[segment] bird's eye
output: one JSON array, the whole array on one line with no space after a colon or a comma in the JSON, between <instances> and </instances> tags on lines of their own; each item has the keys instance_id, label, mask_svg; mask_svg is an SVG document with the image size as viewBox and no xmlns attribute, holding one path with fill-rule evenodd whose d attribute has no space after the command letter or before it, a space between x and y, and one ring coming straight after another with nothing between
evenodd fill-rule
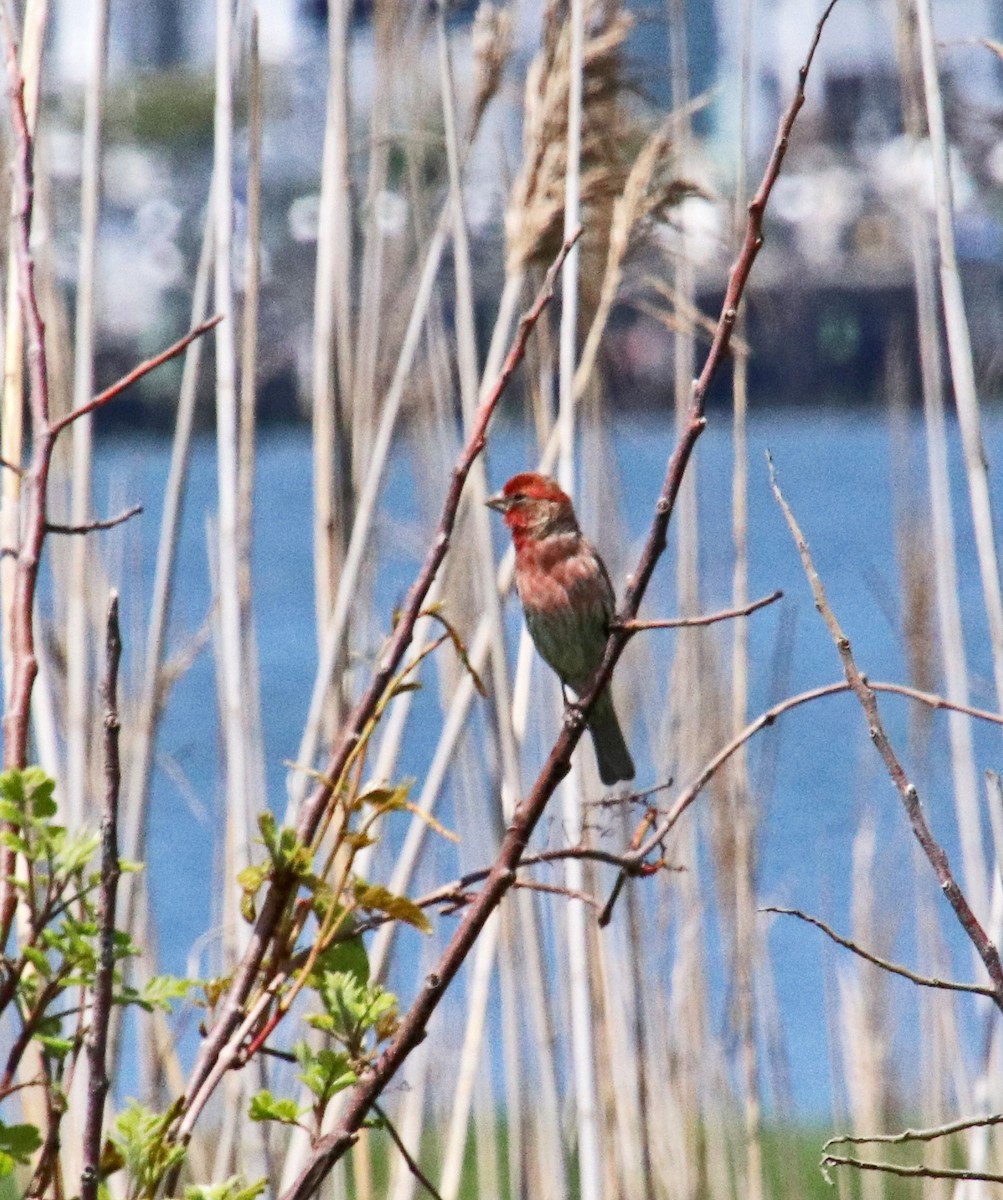
<instances>
[{"instance_id":1,"label":"bird's eye","mask_svg":"<svg viewBox=\"0 0 1003 1200\"><path fill-rule=\"evenodd\" d=\"M518 504L526 502L526 495L522 493L516 493L512 498L512 503Z\"/></svg>"}]
</instances>

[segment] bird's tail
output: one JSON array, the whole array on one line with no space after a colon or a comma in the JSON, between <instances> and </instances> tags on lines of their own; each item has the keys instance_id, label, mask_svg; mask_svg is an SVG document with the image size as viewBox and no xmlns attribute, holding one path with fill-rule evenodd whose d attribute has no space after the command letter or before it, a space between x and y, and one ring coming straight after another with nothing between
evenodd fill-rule
<instances>
[{"instance_id":1,"label":"bird's tail","mask_svg":"<svg viewBox=\"0 0 1003 1200\"><path fill-rule=\"evenodd\" d=\"M604 785L610 785L620 781L634 779L635 768L618 721L611 695L607 688L598 698L590 712L588 722L595 749L600 777Z\"/></svg>"}]
</instances>

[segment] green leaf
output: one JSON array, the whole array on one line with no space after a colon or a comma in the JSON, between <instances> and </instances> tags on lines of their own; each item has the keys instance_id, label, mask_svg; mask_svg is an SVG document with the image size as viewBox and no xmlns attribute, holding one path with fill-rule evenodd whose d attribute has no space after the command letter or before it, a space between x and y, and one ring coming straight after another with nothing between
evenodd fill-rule
<instances>
[{"instance_id":1,"label":"green leaf","mask_svg":"<svg viewBox=\"0 0 1003 1200\"><path fill-rule=\"evenodd\" d=\"M57 1059L61 1060L73 1050L75 1044L73 1040L50 1035L37 1034L34 1039L43 1045L50 1054Z\"/></svg>"},{"instance_id":2,"label":"green leaf","mask_svg":"<svg viewBox=\"0 0 1003 1200\"><path fill-rule=\"evenodd\" d=\"M294 1100L274 1097L270 1091L266 1089L257 1093L251 1100L249 1112L250 1118L255 1121L275 1120L281 1123L296 1125L301 1111Z\"/></svg>"},{"instance_id":3,"label":"green leaf","mask_svg":"<svg viewBox=\"0 0 1003 1200\"><path fill-rule=\"evenodd\" d=\"M185 1200L253 1200L264 1192L267 1186L267 1179L263 1178L249 1184L245 1184L242 1176L236 1175L222 1183L211 1185L188 1185L185 1190Z\"/></svg>"},{"instance_id":4,"label":"green leaf","mask_svg":"<svg viewBox=\"0 0 1003 1200\"><path fill-rule=\"evenodd\" d=\"M186 998L199 981L170 975L158 975L151 978L139 993L139 1002L166 1011L170 1010L172 1001Z\"/></svg>"},{"instance_id":5,"label":"green leaf","mask_svg":"<svg viewBox=\"0 0 1003 1200\"><path fill-rule=\"evenodd\" d=\"M130 1178L136 1186L129 1193L146 1196L154 1193L165 1174L183 1161L186 1152L185 1146L165 1144L166 1133L178 1110L178 1103L164 1114L158 1114L131 1099L126 1109L118 1117L109 1135L110 1141L119 1152Z\"/></svg>"},{"instance_id":6,"label":"green leaf","mask_svg":"<svg viewBox=\"0 0 1003 1200\"><path fill-rule=\"evenodd\" d=\"M66 875L71 875L83 869L90 861L100 842L99 834L82 831L66 837L55 859L57 871Z\"/></svg>"},{"instance_id":7,"label":"green leaf","mask_svg":"<svg viewBox=\"0 0 1003 1200\"><path fill-rule=\"evenodd\" d=\"M381 912L395 920L402 921L425 933L432 933L432 926L423 910L412 901L405 897L395 895L381 884L369 884L362 880L357 880L355 884L355 900L362 909Z\"/></svg>"},{"instance_id":8,"label":"green leaf","mask_svg":"<svg viewBox=\"0 0 1003 1200\"><path fill-rule=\"evenodd\" d=\"M337 941L318 955L311 979L312 986L316 987L326 974L344 973L349 975L362 985L368 984L370 971L367 951L361 937L356 936L342 941Z\"/></svg>"},{"instance_id":9,"label":"green leaf","mask_svg":"<svg viewBox=\"0 0 1003 1200\"><path fill-rule=\"evenodd\" d=\"M0 1120L0 1176L11 1173L15 1163L28 1164L31 1155L43 1145L40 1132L34 1125L28 1124L7 1125ZM4 1170L4 1160L10 1160L10 1169Z\"/></svg>"},{"instance_id":10,"label":"green leaf","mask_svg":"<svg viewBox=\"0 0 1003 1200\"><path fill-rule=\"evenodd\" d=\"M400 810L405 808L413 781L408 779L398 786L368 786L359 796L359 800L370 805L380 811L391 811Z\"/></svg>"},{"instance_id":11,"label":"green leaf","mask_svg":"<svg viewBox=\"0 0 1003 1200\"><path fill-rule=\"evenodd\" d=\"M23 956L34 968L38 973L45 978L49 978L51 974L51 966L47 957L44 952L36 947L25 947L22 951Z\"/></svg>"},{"instance_id":12,"label":"green leaf","mask_svg":"<svg viewBox=\"0 0 1003 1200\"><path fill-rule=\"evenodd\" d=\"M351 1064L348 1054L325 1048L314 1053L305 1042L301 1042L293 1049L304 1070L297 1076L317 1098L321 1102L326 1104L335 1094L357 1083L357 1075Z\"/></svg>"}]
</instances>

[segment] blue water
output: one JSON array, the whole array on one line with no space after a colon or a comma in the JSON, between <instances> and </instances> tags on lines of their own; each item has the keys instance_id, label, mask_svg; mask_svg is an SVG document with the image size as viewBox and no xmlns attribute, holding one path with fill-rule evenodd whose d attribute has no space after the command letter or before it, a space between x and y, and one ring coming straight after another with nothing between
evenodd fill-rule
<instances>
[{"instance_id":1,"label":"blue water","mask_svg":"<svg viewBox=\"0 0 1003 1200\"><path fill-rule=\"evenodd\" d=\"M906 507L926 527L922 442L915 429L903 461L896 461L886 421L874 412L833 415L780 410L752 418L749 429L749 559L751 595L784 588L785 600L750 619L750 716L786 695L840 678L839 660L813 605L793 543L769 489L764 450L771 450L786 494L805 531L834 609L853 644L859 665L874 679L908 681L901 641L892 479L920 488ZM853 839L862 815L872 814L876 827L876 893L887 949L914 963L912 850L895 792L884 775L855 702L843 696L800 709L755 739L750 762L762 815L760 899L809 909L849 932L849 886ZM254 554L254 602L260 660L269 800L279 814L285 809L285 760L295 758L315 672L309 439L299 430L263 434L258 459ZM222 808L212 657L207 650L173 690L158 748L178 764L199 804L194 806L162 769L156 774L150 829L149 869L163 969L185 973L190 946L213 925L214 830ZM96 503L110 510L140 500L147 508L138 522L106 535L113 578L122 593L127 671L142 662L139 638L147 612L169 446L159 441L131 438L101 444ZM830 1089L825 994L834 967L847 967L812 929L779 920L769 935L795 1104L801 1110L824 1111ZM427 459L405 443L396 450L376 534L378 568L371 575L376 615L366 650L375 654L395 603L402 599L438 514L430 501L416 501L415 478L427 470ZM651 416L620 422L612 442L615 461L604 464L611 490L582 508L617 504L629 538L616 545L596 534L619 587L640 546L673 440L667 423ZM707 610L729 606L732 564L730 513L732 447L724 418L716 418L699 443L694 463L699 488L702 603ZM178 648L203 623L210 601L205 529L215 507L215 450L207 439L195 447L179 555L179 581L172 619L171 647ZM891 697L880 702L889 732L917 783L936 833L956 856L945 718L936 716L922 762L909 756L907 702ZM973 703L994 707L988 646L957 436L952 436L952 478ZM421 777L438 733L438 702L434 686L419 701L401 772ZM494 486L533 460L522 430L500 427L488 450L489 480ZM644 606L648 616L673 614L674 536ZM999 735L988 728L975 729L979 767L999 767ZM660 676L649 702L661 710L673 635L657 633ZM634 736L640 786L656 781L640 726ZM993 415L986 424L990 464L1003 454L1003 423ZM720 959L712 954L711 971L719 986L722 1008L714 1016L724 1030L727 981ZM973 978L970 954L952 934L955 976ZM529 784L539 751L531 740L522 772ZM908 984L892 987L907 1014L915 1002ZM705 796L687 819L707 821ZM943 905L931 876L924 881L934 904Z\"/></svg>"}]
</instances>

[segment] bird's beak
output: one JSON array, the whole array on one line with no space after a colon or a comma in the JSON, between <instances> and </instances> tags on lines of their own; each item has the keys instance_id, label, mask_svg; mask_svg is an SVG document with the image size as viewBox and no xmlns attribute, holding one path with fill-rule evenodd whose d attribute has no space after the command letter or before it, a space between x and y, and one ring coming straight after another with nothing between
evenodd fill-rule
<instances>
[{"instance_id":1,"label":"bird's beak","mask_svg":"<svg viewBox=\"0 0 1003 1200\"><path fill-rule=\"evenodd\" d=\"M485 502L487 506L501 513L505 513L509 506L507 497L500 492L488 497Z\"/></svg>"}]
</instances>

